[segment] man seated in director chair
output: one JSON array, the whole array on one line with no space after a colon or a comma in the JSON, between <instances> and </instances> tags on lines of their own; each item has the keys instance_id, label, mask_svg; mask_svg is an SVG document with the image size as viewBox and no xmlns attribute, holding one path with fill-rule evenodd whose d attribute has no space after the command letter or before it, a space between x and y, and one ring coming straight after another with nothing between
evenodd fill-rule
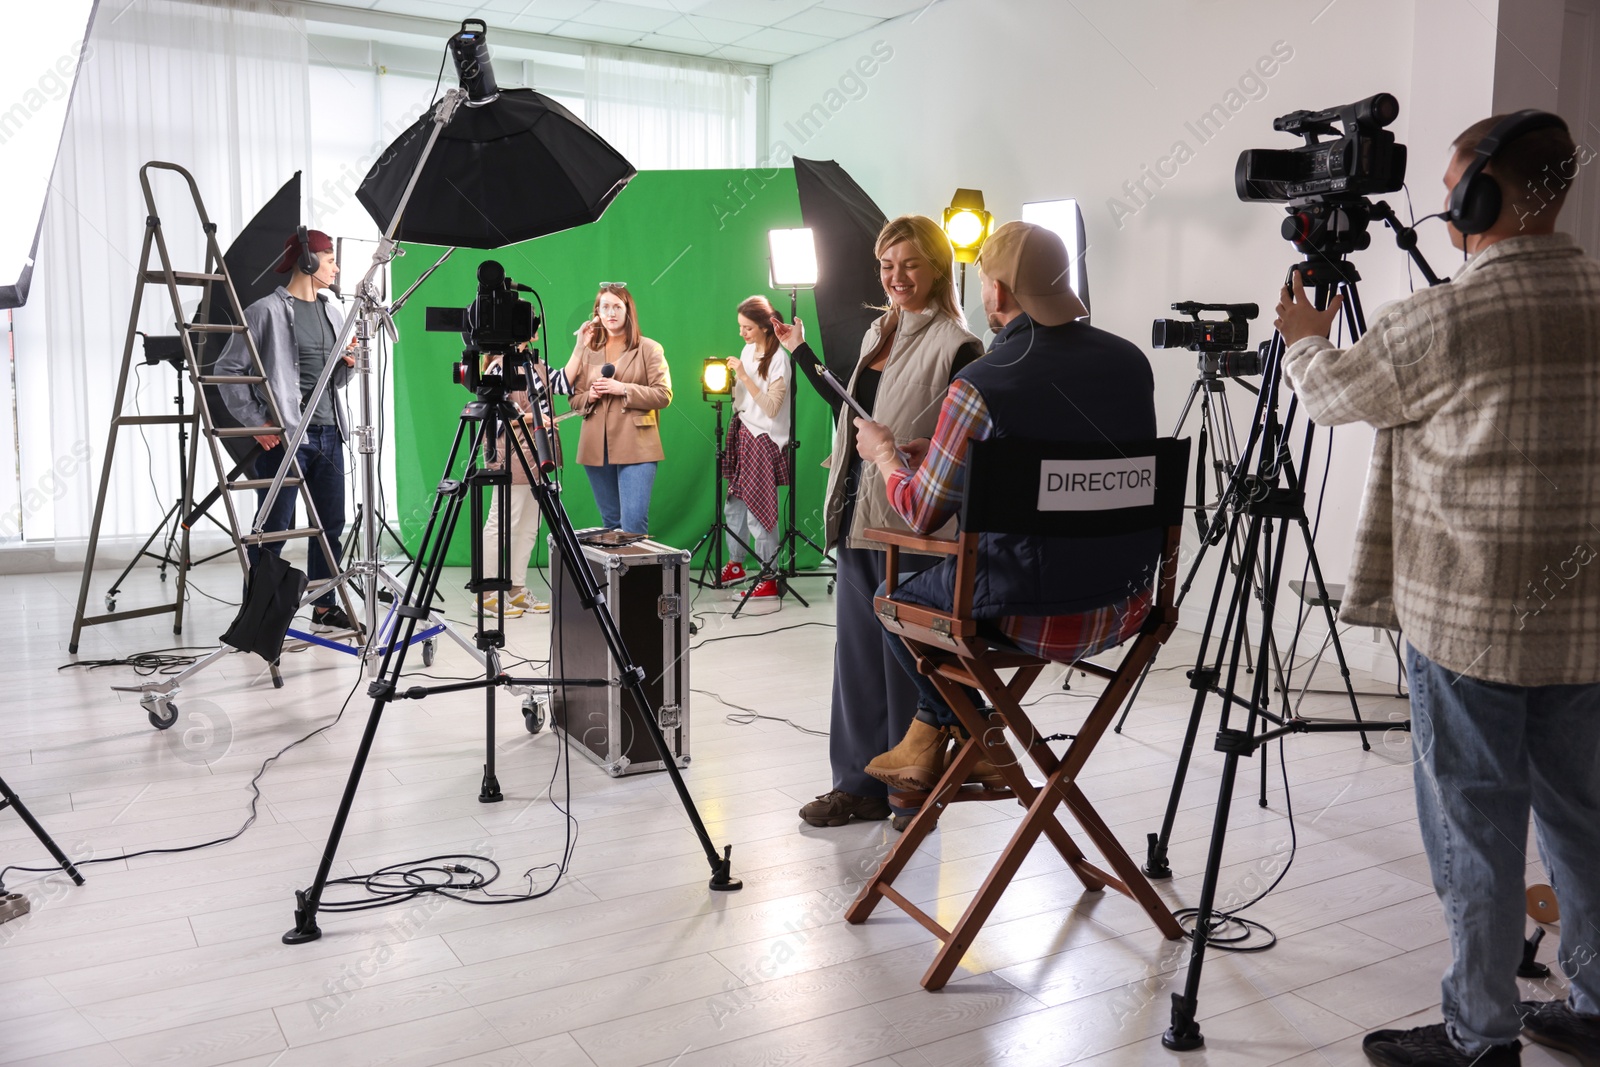
<instances>
[{"instance_id":1,"label":"man seated in director chair","mask_svg":"<svg viewBox=\"0 0 1600 1067\"><path fill-rule=\"evenodd\" d=\"M1016 438L1032 442L1149 443L1156 435L1152 369L1142 350L1123 339L1079 321L1087 312L1067 283L1069 257L1059 236L1043 228L1013 221L999 228L984 246L979 259L983 304L996 335L988 354L962 371L949 387L932 440L903 446L914 466L903 467L886 427L859 419L858 450L885 471L889 501L917 534L938 529L960 510L964 494L969 442ZM1142 629L1150 612L1163 533L1154 528L1109 536L1068 538L1011 534L983 534L970 605L956 604L956 556L893 587L893 573L878 595L981 619L979 635L995 646L1066 664L1121 644ZM891 625L883 637L919 687L919 710L902 742L867 765L866 772L905 794L928 791L947 767L947 750L966 733L934 682L919 670L918 657ZM967 781L998 785L1002 775L982 757L967 775ZM1115 479L1093 478L1092 489L1115 493ZM974 707L986 711L974 690L965 688Z\"/></svg>"}]
</instances>

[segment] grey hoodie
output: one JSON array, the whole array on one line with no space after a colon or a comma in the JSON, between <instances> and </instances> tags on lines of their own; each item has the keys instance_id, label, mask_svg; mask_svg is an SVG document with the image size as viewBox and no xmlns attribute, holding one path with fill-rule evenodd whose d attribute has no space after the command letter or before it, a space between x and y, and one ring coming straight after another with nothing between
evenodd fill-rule
<instances>
[{"instance_id":1,"label":"grey hoodie","mask_svg":"<svg viewBox=\"0 0 1600 1067\"><path fill-rule=\"evenodd\" d=\"M285 440L294 434L302 419L298 351L293 325L293 298L282 285L245 308L246 325L257 346L268 382L282 414ZM272 424L260 386L239 384L217 386L227 408L243 426L260 426ZM218 375L253 375L244 334L233 334L212 371ZM317 297L337 337L342 327L342 312L320 292ZM337 391L348 381L350 367L341 359L337 359L329 387ZM347 439L348 422L337 392L333 396L335 419L342 440Z\"/></svg>"}]
</instances>

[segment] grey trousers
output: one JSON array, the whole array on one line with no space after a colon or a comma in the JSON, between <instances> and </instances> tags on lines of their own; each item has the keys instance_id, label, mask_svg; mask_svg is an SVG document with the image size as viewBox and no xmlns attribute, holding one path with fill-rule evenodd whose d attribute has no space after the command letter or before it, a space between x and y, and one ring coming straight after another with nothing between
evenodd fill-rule
<instances>
[{"instance_id":1,"label":"grey trousers","mask_svg":"<svg viewBox=\"0 0 1600 1067\"><path fill-rule=\"evenodd\" d=\"M887 786L864 773L866 763L895 746L907 731L918 707L918 690L912 679L886 650L883 628L873 611L873 599L885 576L885 553L851 548L841 543L835 550L837 562L836 603L837 625L830 725L830 755L834 788L861 797L887 797ZM933 565L938 560L932 556L901 555L901 575ZM845 515L844 530L849 528L849 515Z\"/></svg>"}]
</instances>

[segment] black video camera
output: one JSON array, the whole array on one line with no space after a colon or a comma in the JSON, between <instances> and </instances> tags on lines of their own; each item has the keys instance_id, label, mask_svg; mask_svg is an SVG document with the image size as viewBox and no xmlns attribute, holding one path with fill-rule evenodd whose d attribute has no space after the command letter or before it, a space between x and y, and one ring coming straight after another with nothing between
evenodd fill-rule
<instances>
[{"instance_id":1,"label":"black video camera","mask_svg":"<svg viewBox=\"0 0 1600 1067\"><path fill-rule=\"evenodd\" d=\"M465 309L427 307L424 327L429 331L459 332L466 346L479 351L508 355L519 345L529 342L540 324L531 304L519 296L518 292L533 292L530 287L518 284L506 275L501 264L493 260L484 260L477 269L478 289L476 300Z\"/></svg>"},{"instance_id":2,"label":"black video camera","mask_svg":"<svg viewBox=\"0 0 1600 1067\"><path fill-rule=\"evenodd\" d=\"M1188 315L1190 319L1157 319L1153 321L1152 346L1159 349L1182 348L1200 353L1199 368L1207 376L1247 376L1261 374L1262 362L1260 353L1248 350L1248 321L1259 315L1257 304L1205 304L1189 301L1172 304L1173 310ZM1200 319L1202 311L1215 311L1225 313L1226 319Z\"/></svg>"},{"instance_id":3,"label":"black video camera","mask_svg":"<svg viewBox=\"0 0 1600 1067\"><path fill-rule=\"evenodd\" d=\"M1299 111L1274 119L1273 129L1302 136L1306 143L1295 149L1259 149L1242 151L1235 168L1236 192L1242 201L1300 203L1358 198L1400 190L1404 181L1407 157L1406 146L1397 143L1394 135L1384 129L1396 119L1400 106L1392 94L1380 93L1351 104L1321 111Z\"/></svg>"}]
</instances>

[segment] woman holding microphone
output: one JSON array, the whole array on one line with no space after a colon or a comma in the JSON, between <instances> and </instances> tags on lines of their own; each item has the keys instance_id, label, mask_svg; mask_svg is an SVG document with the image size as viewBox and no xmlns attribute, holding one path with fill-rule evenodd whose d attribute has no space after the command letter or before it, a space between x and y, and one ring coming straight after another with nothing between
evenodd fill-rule
<instances>
[{"instance_id":1,"label":"woman holding microphone","mask_svg":"<svg viewBox=\"0 0 1600 1067\"><path fill-rule=\"evenodd\" d=\"M725 452L724 475L729 485L726 518L729 529L726 537L729 559L719 579L724 586L746 578L744 563L748 540L753 537L760 563L772 563L779 547L777 486L790 484L783 449L790 439L789 413L786 400L790 379L788 354L781 348L773 327L783 322L766 297L753 295L740 304L737 311L739 331L746 344L740 357L727 361L733 384L733 404L736 414ZM755 598L776 598L779 594L777 582L770 577L759 581L750 595Z\"/></svg>"},{"instance_id":2,"label":"woman holding microphone","mask_svg":"<svg viewBox=\"0 0 1600 1067\"><path fill-rule=\"evenodd\" d=\"M571 391L570 404L583 415L577 458L588 476L605 529L647 534L650 499L658 463L664 458L659 432L658 412L672 401L671 375L660 344L640 334L635 305L624 282L602 282L594 304L593 317L579 329L575 349L563 373Z\"/></svg>"},{"instance_id":3,"label":"woman holding microphone","mask_svg":"<svg viewBox=\"0 0 1600 1067\"><path fill-rule=\"evenodd\" d=\"M865 773L866 763L901 740L916 712L917 689L896 660L886 654L882 628L873 611L874 596L885 576L883 547L862 537L867 527L908 528L888 503L883 475L875 464L861 462L856 451L854 417L847 408L837 418L825 510L826 544L837 557L837 628L830 730L833 788L799 810L801 819L813 826L841 826L853 819L894 819L896 830L909 823L911 812L890 812L885 785ZM934 429L943 400L956 373L983 354L981 343L967 328L956 297L953 275L953 248L937 222L913 214L889 221L878 235L875 248L888 307L868 329L847 389L875 420L889 427L900 447L922 448ZM802 321L774 325L779 342L799 360L817 359L805 344ZM901 575L935 564L931 557L901 554Z\"/></svg>"}]
</instances>

